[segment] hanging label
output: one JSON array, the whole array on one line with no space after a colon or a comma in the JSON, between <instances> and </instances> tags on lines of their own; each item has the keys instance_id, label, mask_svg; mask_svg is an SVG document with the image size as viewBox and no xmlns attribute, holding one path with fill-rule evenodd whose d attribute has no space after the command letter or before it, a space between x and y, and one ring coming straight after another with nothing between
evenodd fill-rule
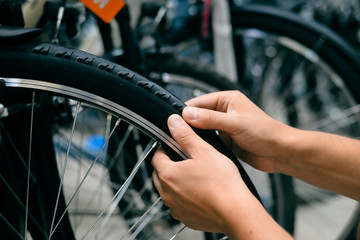
<instances>
[{"instance_id":1,"label":"hanging label","mask_svg":"<svg viewBox=\"0 0 360 240\"><path fill-rule=\"evenodd\" d=\"M79 0L88 8L106 23L109 23L123 7L126 3L122 0Z\"/></svg>"}]
</instances>

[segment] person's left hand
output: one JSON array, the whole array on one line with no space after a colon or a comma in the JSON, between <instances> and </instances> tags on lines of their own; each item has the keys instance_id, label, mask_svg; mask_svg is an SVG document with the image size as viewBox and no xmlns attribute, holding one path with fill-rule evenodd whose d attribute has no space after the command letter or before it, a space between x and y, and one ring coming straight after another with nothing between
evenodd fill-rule
<instances>
[{"instance_id":1,"label":"person's left hand","mask_svg":"<svg viewBox=\"0 0 360 240\"><path fill-rule=\"evenodd\" d=\"M160 149L154 155L152 162L154 168L153 177L154 183L160 194L166 206L171 209L171 213L175 219L179 220L189 227L199 230L211 232L219 232L226 233L230 224L234 206L241 208L247 200L257 201L250 192L243 181L234 163L229 159L220 153L198 136L182 118L178 115L171 115L168 120L169 130L176 141L191 157L191 159L175 162L171 160L164 150Z\"/></svg>"}]
</instances>

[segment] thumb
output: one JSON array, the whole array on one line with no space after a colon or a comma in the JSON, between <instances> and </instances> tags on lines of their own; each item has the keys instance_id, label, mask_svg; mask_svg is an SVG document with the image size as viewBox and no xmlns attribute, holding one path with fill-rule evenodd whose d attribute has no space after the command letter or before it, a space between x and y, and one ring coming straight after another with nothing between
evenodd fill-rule
<instances>
[{"instance_id":1,"label":"thumb","mask_svg":"<svg viewBox=\"0 0 360 240\"><path fill-rule=\"evenodd\" d=\"M230 133L234 130L234 126L237 126L236 121L234 117L229 116L229 113L226 113L207 109L187 106L189 107L185 107L182 114L185 121L186 121L194 127L202 129L212 129L219 130L225 132Z\"/></svg>"},{"instance_id":2,"label":"thumb","mask_svg":"<svg viewBox=\"0 0 360 240\"><path fill-rule=\"evenodd\" d=\"M193 158L203 155L204 152L209 152L212 147L194 132L192 128L178 115L174 114L169 117L168 122L169 131L177 143Z\"/></svg>"}]
</instances>

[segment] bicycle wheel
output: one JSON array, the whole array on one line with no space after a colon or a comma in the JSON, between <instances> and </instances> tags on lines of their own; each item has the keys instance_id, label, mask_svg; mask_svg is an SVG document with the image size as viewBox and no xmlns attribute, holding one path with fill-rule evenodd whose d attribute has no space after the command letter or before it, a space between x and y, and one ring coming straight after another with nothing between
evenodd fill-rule
<instances>
[{"instance_id":1,"label":"bicycle wheel","mask_svg":"<svg viewBox=\"0 0 360 240\"><path fill-rule=\"evenodd\" d=\"M232 12L232 20L235 36L235 43L242 52L237 52L245 66L242 75L247 82L254 101L271 116L289 125L303 129L323 131L358 138L360 131L359 125L360 121L359 114L360 86L358 79L360 75L360 62L356 52L345 42L329 30L315 23L306 21L292 14L269 7L257 6L246 6L239 8L234 8ZM343 230L347 228L352 229L356 226L359 212L357 202L324 190L313 187L300 181L295 181L295 190L298 200L296 219L295 235L296 239L346 239L350 236Z\"/></svg>"},{"instance_id":2,"label":"bicycle wheel","mask_svg":"<svg viewBox=\"0 0 360 240\"><path fill-rule=\"evenodd\" d=\"M226 78L211 70L211 66L204 65L193 59L180 59L176 57L169 57L162 60L161 68L161 76L157 76L158 72L150 71L150 77L154 75L161 78L160 82L164 88L184 101L211 92L237 89L240 87L231 82ZM246 166L246 171L250 176L258 191L265 207L275 220L289 232L293 233L295 210L295 197L291 177L279 174L269 174L258 171ZM150 65L150 69L154 70L155 66ZM153 63L157 61L149 61Z\"/></svg>"},{"instance_id":3,"label":"bicycle wheel","mask_svg":"<svg viewBox=\"0 0 360 240\"><path fill-rule=\"evenodd\" d=\"M169 135L166 122L169 115L175 113L179 114L184 106L182 102L155 84L136 74L120 66L92 55L76 50L49 44L40 43L14 44L0 45L0 111L0 146L1 152L0 187L3 194L0 219L0 235L7 239L65 239L82 239L86 237L109 239L117 238L126 239L168 239L182 228L181 224L171 218L168 210L162 203L147 175L149 171L149 160L157 145L161 144L177 155L179 159L186 159L187 155ZM243 178L255 195L257 194L249 179L237 160L222 143L214 132L198 131L199 134L220 151L234 160ZM118 157L125 156L135 148L137 156L136 163L132 163L130 173L125 166L119 182L112 181L111 170ZM116 151L109 151L117 143L116 139L120 139ZM147 179L146 183L139 184L135 179ZM131 149L126 151L128 139L131 143ZM118 208L124 200L127 205Z\"/></svg>"}]
</instances>

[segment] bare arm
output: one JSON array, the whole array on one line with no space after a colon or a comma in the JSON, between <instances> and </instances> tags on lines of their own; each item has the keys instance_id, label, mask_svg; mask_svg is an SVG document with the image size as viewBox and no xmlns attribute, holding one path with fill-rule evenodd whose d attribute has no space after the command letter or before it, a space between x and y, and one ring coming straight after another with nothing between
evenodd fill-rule
<instances>
[{"instance_id":1,"label":"bare arm","mask_svg":"<svg viewBox=\"0 0 360 240\"><path fill-rule=\"evenodd\" d=\"M183 115L184 119L193 126L204 129L216 129L222 131L233 150L240 157L256 168L268 172L281 172L299 178L312 184L355 199L360 201L360 185L359 181L360 171L360 141L331 134L298 130L285 125L271 118L256 106L240 92L233 91L231 92L223 92L206 95L189 101L188 104L197 108L189 107L184 109Z\"/></svg>"},{"instance_id":2,"label":"bare arm","mask_svg":"<svg viewBox=\"0 0 360 240\"><path fill-rule=\"evenodd\" d=\"M360 201L360 141L331 134L316 132L300 131L296 131L288 144L290 154L283 161L278 170L279 171L303 180L317 186L343 195L354 199Z\"/></svg>"}]
</instances>

